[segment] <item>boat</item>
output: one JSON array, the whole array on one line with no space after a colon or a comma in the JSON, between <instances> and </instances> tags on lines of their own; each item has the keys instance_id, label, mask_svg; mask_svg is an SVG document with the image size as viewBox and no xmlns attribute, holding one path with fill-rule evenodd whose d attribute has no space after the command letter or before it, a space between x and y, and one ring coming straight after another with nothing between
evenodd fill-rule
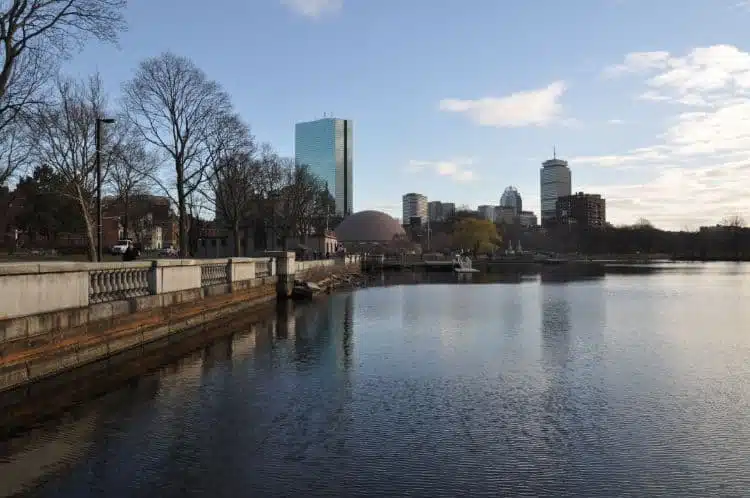
<instances>
[{"instance_id":1,"label":"boat","mask_svg":"<svg viewBox=\"0 0 750 498\"><path fill-rule=\"evenodd\" d=\"M292 290L291 297L294 299L310 299L321 292L322 288L318 285L314 283L303 281L295 281Z\"/></svg>"},{"instance_id":2,"label":"boat","mask_svg":"<svg viewBox=\"0 0 750 498\"><path fill-rule=\"evenodd\" d=\"M459 254L454 256L453 263L453 271L457 273L478 273L480 270L472 268L472 260L467 256L463 256Z\"/></svg>"}]
</instances>

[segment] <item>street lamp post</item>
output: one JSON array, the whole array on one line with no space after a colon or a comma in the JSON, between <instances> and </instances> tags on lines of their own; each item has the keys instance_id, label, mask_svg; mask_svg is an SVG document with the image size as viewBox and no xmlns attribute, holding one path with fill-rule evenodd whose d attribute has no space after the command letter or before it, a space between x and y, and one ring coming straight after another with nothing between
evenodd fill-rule
<instances>
[{"instance_id":1,"label":"street lamp post","mask_svg":"<svg viewBox=\"0 0 750 498\"><path fill-rule=\"evenodd\" d=\"M97 187L97 261L101 262L103 258L102 214L102 207L101 203L102 197L101 158L101 124L112 124L116 120L109 118L96 118L95 125L95 160Z\"/></svg>"}]
</instances>

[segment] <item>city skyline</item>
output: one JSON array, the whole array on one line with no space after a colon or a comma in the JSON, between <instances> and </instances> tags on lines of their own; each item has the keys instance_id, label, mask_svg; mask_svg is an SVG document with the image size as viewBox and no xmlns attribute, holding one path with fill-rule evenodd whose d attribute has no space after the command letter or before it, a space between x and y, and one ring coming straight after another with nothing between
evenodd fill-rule
<instances>
[{"instance_id":1,"label":"city skyline","mask_svg":"<svg viewBox=\"0 0 750 498\"><path fill-rule=\"evenodd\" d=\"M666 229L712 225L728 215L750 215L750 200L743 194L750 186L748 121L750 117L750 49L745 34L750 9L739 8L737 0L685 0L680 6L636 0L588 0L573 4L551 4L541 11L529 4L476 0L470 9L446 9L432 2L380 2L272 0L251 5L231 0L219 0L215 7L233 14L206 21L196 0L131 3L126 13L129 29L117 47L91 44L65 64L66 73L84 77L99 69L112 102L140 60L171 48L192 60L226 88L259 140L274 143L282 155L293 156L293 124L331 112L358 122L354 210L379 209L397 216L402 209L394 192L421 191L431 198L455 200L456 204L496 203L499 185L517 185L527 206L539 206L537 165L552 153L553 144L576 172L576 190L599 193L608 199L608 216L614 224L634 223L641 216ZM577 36L558 37L561 24L575 31ZM218 34L202 41L191 34L208 30ZM428 27L435 25L446 26L438 33Z\"/></svg>"}]
</instances>

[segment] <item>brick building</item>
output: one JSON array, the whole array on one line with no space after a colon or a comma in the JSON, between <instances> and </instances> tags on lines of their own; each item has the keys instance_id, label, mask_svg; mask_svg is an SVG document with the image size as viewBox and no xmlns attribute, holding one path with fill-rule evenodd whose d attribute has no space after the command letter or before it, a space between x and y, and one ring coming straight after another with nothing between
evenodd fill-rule
<instances>
[{"instance_id":1,"label":"brick building","mask_svg":"<svg viewBox=\"0 0 750 498\"><path fill-rule=\"evenodd\" d=\"M559 197L556 203L556 219L558 223L563 225L574 224L589 227L604 227L606 223L606 209L605 200L600 194L590 194L579 192L571 195Z\"/></svg>"}]
</instances>

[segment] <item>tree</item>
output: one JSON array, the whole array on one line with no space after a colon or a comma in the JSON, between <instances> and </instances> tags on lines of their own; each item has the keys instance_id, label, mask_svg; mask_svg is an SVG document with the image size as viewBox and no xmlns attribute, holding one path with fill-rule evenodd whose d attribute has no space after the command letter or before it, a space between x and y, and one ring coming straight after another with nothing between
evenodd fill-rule
<instances>
[{"instance_id":1,"label":"tree","mask_svg":"<svg viewBox=\"0 0 750 498\"><path fill-rule=\"evenodd\" d=\"M730 230L730 249L734 256L735 260L740 260L742 251L743 240L743 235L746 225L745 220L739 215L734 215L724 219L721 224Z\"/></svg>"},{"instance_id":2,"label":"tree","mask_svg":"<svg viewBox=\"0 0 750 498\"><path fill-rule=\"evenodd\" d=\"M31 153L31 144L27 124L24 120L19 120L0 128L0 186L4 185L14 174L28 165Z\"/></svg>"},{"instance_id":3,"label":"tree","mask_svg":"<svg viewBox=\"0 0 750 498\"><path fill-rule=\"evenodd\" d=\"M320 184L323 188L319 191L318 196L315 202L315 206L312 221L313 230L317 233L324 233L330 226L335 226L342 221L341 217L336 214L335 207L335 198L325 185Z\"/></svg>"},{"instance_id":4,"label":"tree","mask_svg":"<svg viewBox=\"0 0 750 498\"><path fill-rule=\"evenodd\" d=\"M453 245L455 249L472 251L475 255L482 252L491 252L503 243L497 232L495 224L492 221L467 218L459 221L454 225L453 238Z\"/></svg>"},{"instance_id":5,"label":"tree","mask_svg":"<svg viewBox=\"0 0 750 498\"><path fill-rule=\"evenodd\" d=\"M743 217L739 215L734 215L723 219L721 225L726 227L737 228L743 228L747 225Z\"/></svg>"},{"instance_id":6,"label":"tree","mask_svg":"<svg viewBox=\"0 0 750 498\"><path fill-rule=\"evenodd\" d=\"M654 227L653 225L648 219L644 218L639 218L633 226L635 227L633 228L646 229L653 229Z\"/></svg>"},{"instance_id":7,"label":"tree","mask_svg":"<svg viewBox=\"0 0 750 498\"><path fill-rule=\"evenodd\" d=\"M134 196L148 194L154 185L149 172L153 170L158 161L147 151L142 140L127 123L118 119L115 131L117 139L109 151L110 163L108 181L113 191L116 203L122 214L123 237L128 239L131 226L132 207Z\"/></svg>"},{"instance_id":8,"label":"tree","mask_svg":"<svg viewBox=\"0 0 750 498\"><path fill-rule=\"evenodd\" d=\"M61 185L60 194L77 203L79 218L84 226L90 260L94 260L96 256L95 194L97 185L95 155L95 120L102 115L105 106L101 79L96 75L83 82L60 77L56 83L56 101L53 105L39 108L32 118L31 124L34 140L34 153L39 163L49 166L60 179ZM105 179L112 154L104 154L102 163L103 177ZM106 127L103 131L102 150L108 150Z\"/></svg>"},{"instance_id":9,"label":"tree","mask_svg":"<svg viewBox=\"0 0 750 498\"><path fill-rule=\"evenodd\" d=\"M125 28L123 13L127 0L8 0L0 12L0 52L2 56L2 65L0 69L0 131L15 121L18 114L28 107L41 102L40 92L58 67L59 61L65 58L73 47L78 46L91 37L110 42L115 41L118 33Z\"/></svg>"},{"instance_id":10,"label":"tree","mask_svg":"<svg viewBox=\"0 0 750 498\"><path fill-rule=\"evenodd\" d=\"M55 239L58 232L64 231L73 232L80 229L80 219L77 205L69 199L60 194L64 183L51 167L45 166L39 166L34 169L31 175L20 179L15 191L16 195L25 199L24 206L16 220L18 227L27 232L33 243L36 235L41 235L51 240Z\"/></svg>"},{"instance_id":11,"label":"tree","mask_svg":"<svg viewBox=\"0 0 750 498\"><path fill-rule=\"evenodd\" d=\"M223 164L212 178L211 184L214 198L217 222L219 220L232 231L234 244L233 251L234 256L241 256L240 226L251 214L262 171L260 161L254 158L249 151L243 151L222 159Z\"/></svg>"},{"instance_id":12,"label":"tree","mask_svg":"<svg viewBox=\"0 0 750 498\"><path fill-rule=\"evenodd\" d=\"M326 188L322 181L311 172L308 166L304 165L299 166L295 165L293 160L288 160L286 164L287 184L284 188L282 198L283 206L282 210L287 230L285 235L295 237L303 244L307 235L312 234L314 221L325 207L321 204L322 194L326 192Z\"/></svg>"},{"instance_id":13,"label":"tree","mask_svg":"<svg viewBox=\"0 0 750 498\"><path fill-rule=\"evenodd\" d=\"M180 253L184 257L189 250L188 232L189 228L188 203L211 173L221 128L231 117L231 106L230 99L217 82L208 79L205 73L187 58L168 52L141 62L134 78L123 85L124 103L129 121L134 125L144 139L167 156L174 166L173 185L167 185L152 174L168 195L175 200L178 208Z\"/></svg>"},{"instance_id":14,"label":"tree","mask_svg":"<svg viewBox=\"0 0 750 498\"><path fill-rule=\"evenodd\" d=\"M255 232L254 237L255 241L264 247L269 247L269 232L276 243L279 243L282 235L285 231L282 209L283 191L287 178L285 161L281 159L269 143L263 143L259 148L257 159L259 166L256 189L251 208L250 219L254 221Z\"/></svg>"}]
</instances>

